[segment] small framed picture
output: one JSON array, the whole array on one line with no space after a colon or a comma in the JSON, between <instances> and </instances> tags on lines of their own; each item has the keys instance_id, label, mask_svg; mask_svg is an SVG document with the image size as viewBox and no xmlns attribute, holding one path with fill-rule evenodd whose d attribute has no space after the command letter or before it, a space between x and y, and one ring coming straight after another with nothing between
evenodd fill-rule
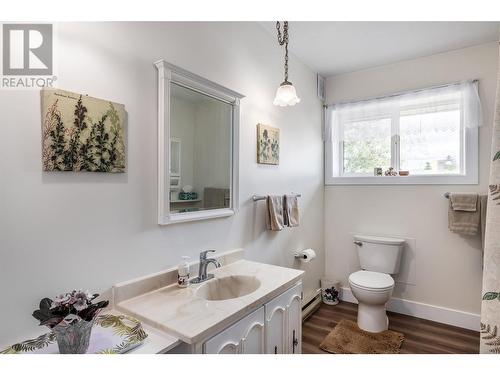
<instances>
[{"instance_id":1,"label":"small framed picture","mask_svg":"<svg viewBox=\"0 0 500 375\"><path fill-rule=\"evenodd\" d=\"M262 164L279 165L280 140L280 130L277 128L262 124L257 124L257 163Z\"/></svg>"},{"instance_id":2,"label":"small framed picture","mask_svg":"<svg viewBox=\"0 0 500 375\"><path fill-rule=\"evenodd\" d=\"M374 169L374 176L382 176L383 174L383 169L381 167L377 167L375 168Z\"/></svg>"}]
</instances>

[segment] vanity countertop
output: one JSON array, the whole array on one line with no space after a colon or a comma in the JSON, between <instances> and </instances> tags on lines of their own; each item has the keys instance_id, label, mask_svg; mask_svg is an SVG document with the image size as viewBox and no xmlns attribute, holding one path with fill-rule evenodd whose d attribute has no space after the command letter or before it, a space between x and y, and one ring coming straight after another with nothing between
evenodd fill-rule
<instances>
[{"instance_id":1,"label":"vanity countertop","mask_svg":"<svg viewBox=\"0 0 500 375\"><path fill-rule=\"evenodd\" d=\"M254 292L240 297L219 301L210 301L197 296L196 291L205 284L193 284L186 288L178 288L176 284L169 285L129 299L121 301L117 304L116 308L139 319L145 323L179 339L189 344L200 342L216 334L231 324L285 291L298 282L302 277L304 271L245 260L240 260L212 271L216 278L239 275L252 276L258 279L261 284Z\"/></svg>"}]
</instances>

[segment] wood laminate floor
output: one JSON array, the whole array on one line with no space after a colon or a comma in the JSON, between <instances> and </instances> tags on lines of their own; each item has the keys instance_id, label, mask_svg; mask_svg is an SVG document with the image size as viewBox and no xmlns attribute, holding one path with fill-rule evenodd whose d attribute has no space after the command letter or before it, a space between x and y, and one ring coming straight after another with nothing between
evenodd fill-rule
<instances>
[{"instance_id":1,"label":"wood laminate floor","mask_svg":"<svg viewBox=\"0 0 500 375\"><path fill-rule=\"evenodd\" d=\"M390 329L404 334L405 338L401 348L401 354L470 354L479 352L479 332L469 330L396 313L388 312ZM303 323L303 331L302 354L328 354L318 348L321 342L331 330L340 320L345 319L356 321L357 315L357 304L342 302L335 306L323 305Z\"/></svg>"}]
</instances>

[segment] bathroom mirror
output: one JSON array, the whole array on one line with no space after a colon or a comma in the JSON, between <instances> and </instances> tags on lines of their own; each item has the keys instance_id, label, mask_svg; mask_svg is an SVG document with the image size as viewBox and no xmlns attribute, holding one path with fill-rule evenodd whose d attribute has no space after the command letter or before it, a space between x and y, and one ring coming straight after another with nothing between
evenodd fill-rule
<instances>
[{"instance_id":1,"label":"bathroom mirror","mask_svg":"<svg viewBox=\"0 0 500 375\"><path fill-rule=\"evenodd\" d=\"M244 96L166 62L162 60L155 64L158 70L158 219L160 225L234 215L238 207L238 147L239 101Z\"/></svg>"}]
</instances>

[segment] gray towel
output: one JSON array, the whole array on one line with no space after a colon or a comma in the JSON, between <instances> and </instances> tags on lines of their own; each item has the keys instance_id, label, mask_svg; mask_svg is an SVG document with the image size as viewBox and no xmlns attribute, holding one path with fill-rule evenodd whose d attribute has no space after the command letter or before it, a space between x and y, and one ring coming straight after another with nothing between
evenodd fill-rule
<instances>
[{"instance_id":1,"label":"gray towel","mask_svg":"<svg viewBox=\"0 0 500 375\"><path fill-rule=\"evenodd\" d=\"M475 212L477 208L478 194L474 193L452 193L450 196L450 200L452 207L454 211L462 211Z\"/></svg>"},{"instance_id":2,"label":"gray towel","mask_svg":"<svg viewBox=\"0 0 500 375\"><path fill-rule=\"evenodd\" d=\"M283 203L283 196L267 196L267 210L266 221L267 229L273 231L281 231L284 226Z\"/></svg>"},{"instance_id":3,"label":"gray towel","mask_svg":"<svg viewBox=\"0 0 500 375\"><path fill-rule=\"evenodd\" d=\"M298 199L296 195L285 195L283 199L284 199L284 224L290 227L295 227L299 226L299 216Z\"/></svg>"}]
</instances>

